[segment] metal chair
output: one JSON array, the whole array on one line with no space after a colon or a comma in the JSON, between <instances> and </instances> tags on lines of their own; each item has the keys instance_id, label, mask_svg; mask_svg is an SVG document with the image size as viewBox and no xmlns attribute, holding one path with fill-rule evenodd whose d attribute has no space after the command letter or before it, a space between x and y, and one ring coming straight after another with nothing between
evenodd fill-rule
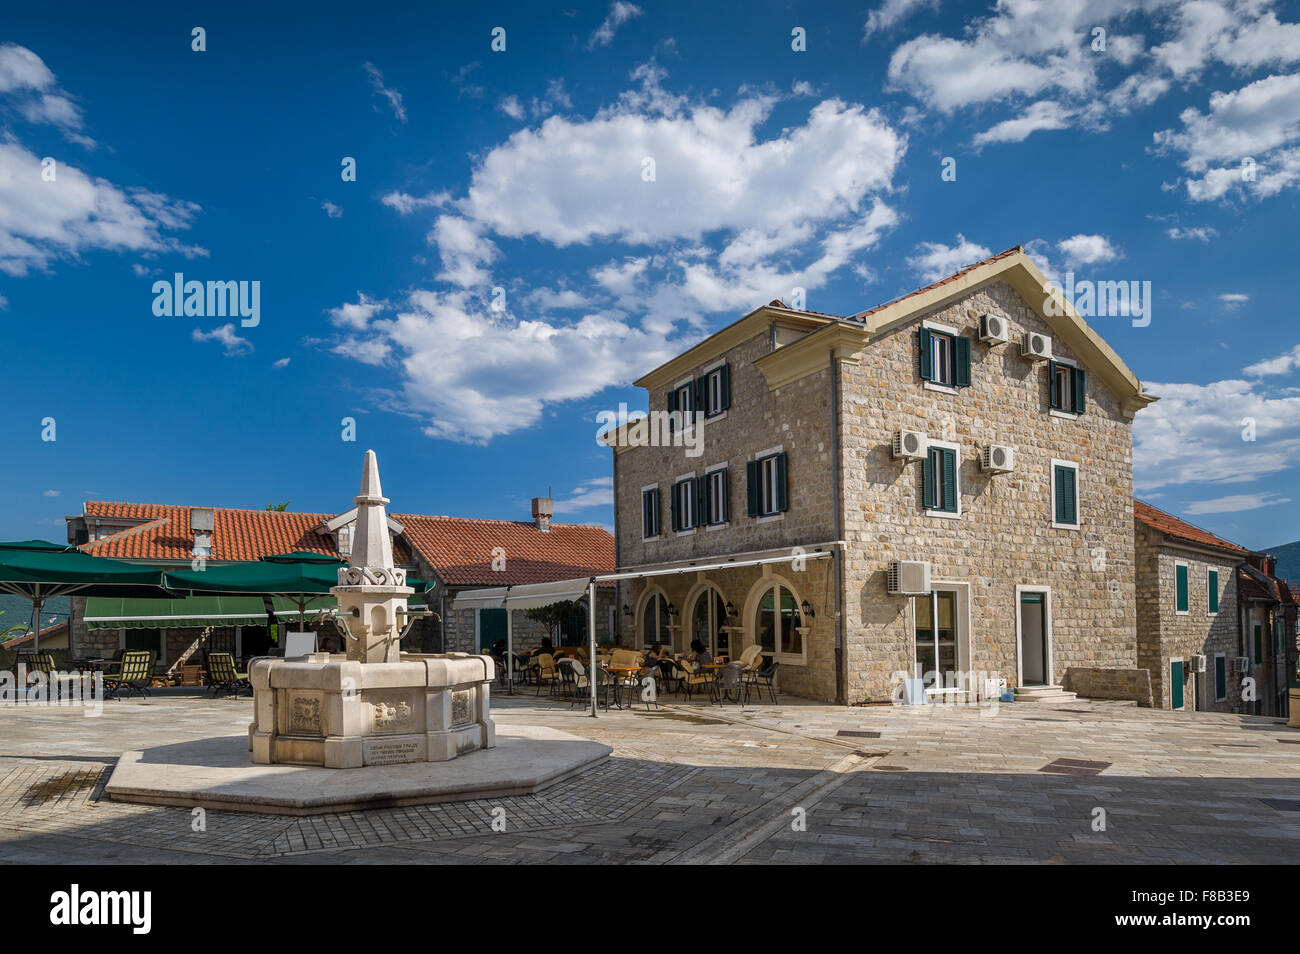
<instances>
[{"instance_id":1,"label":"metal chair","mask_svg":"<svg viewBox=\"0 0 1300 954\"><path fill-rule=\"evenodd\" d=\"M105 697L117 699L119 690L125 688L129 699L136 691L149 698L154 671L155 653L151 650L136 650L123 653L119 668L106 674L104 678Z\"/></svg>"},{"instance_id":2,"label":"metal chair","mask_svg":"<svg viewBox=\"0 0 1300 954\"><path fill-rule=\"evenodd\" d=\"M743 704L743 696L745 688L742 680L740 663L732 662L721 669L714 685L714 695L719 704L723 705L728 698L733 698L738 705Z\"/></svg>"},{"instance_id":3,"label":"metal chair","mask_svg":"<svg viewBox=\"0 0 1300 954\"><path fill-rule=\"evenodd\" d=\"M756 671L752 683L746 683L746 689L752 686L761 699L762 689L766 688L773 704L777 704L778 700L774 685L774 681L779 662L773 661L766 666Z\"/></svg>"},{"instance_id":4,"label":"metal chair","mask_svg":"<svg viewBox=\"0 0 1300 954\"><path fill-rule=\"evenodd\" d=\"M212 689L212 698L223 692L233 696L246 690L251 697L253 691L246 672L239 672L236 667L233 655L228 652L205 652L204 661L208 682ZM122 669L126 669L126 657L124 656Z\"/></svg>"}]
</instances>

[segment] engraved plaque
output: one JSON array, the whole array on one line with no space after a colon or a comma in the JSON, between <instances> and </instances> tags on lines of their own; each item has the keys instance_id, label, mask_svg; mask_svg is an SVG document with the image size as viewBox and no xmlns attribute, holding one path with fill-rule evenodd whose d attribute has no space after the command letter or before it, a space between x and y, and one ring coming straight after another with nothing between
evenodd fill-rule
<instances>
[{"instance_id":1,"label":"engraved plaque","mask_svg":"<svg viewBox=\"0 0 1300 954\"><path fill-rule=\"evenodd\" d=\"M368 747L366 755L366 762L373 765L392 764L416 761L418 756L418 749L419 743L411 741L407 742L387 742L375 744Z\"/></svg>"},{"instance_id":2,"label":"engraved plaque","mask_svg":"<svg viewBox=\"0 0 1300 954\"><path fill-rule=\"evenodd\" d=\"M414 710L406 699L377 699L368 702L371 714L371 725L374 732L379 733L408 731L413 721Z\"/></svg>"},{"instance_id":3,"label":"engraved plaque","mask_svg":"<svg viewBox=\"0 0 1300 954\"><path fill-rule=\"evenodd\" d=\"M295 733L308 733L320 735L321 731L321 702L319 698L296 696L291 698L289 722L289 731Z\"/></svg>"},{"instance_id":4,"label":"engraved plaque","mask_svg":"<svg viewBox=\"0 0 1300 954\"><path fill-rule=\"evenodd\" d=\"M472 690L456 690L452 692L451 709L451 720L453 727L473 722L472 707Z\"/></svg>"}]
</instances>

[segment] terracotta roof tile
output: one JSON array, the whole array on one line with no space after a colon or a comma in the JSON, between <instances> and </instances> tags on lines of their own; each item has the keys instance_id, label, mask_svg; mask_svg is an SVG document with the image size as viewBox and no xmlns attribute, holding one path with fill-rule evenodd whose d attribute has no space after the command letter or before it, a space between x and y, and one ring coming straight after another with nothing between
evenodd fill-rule
<instances>
[{"instance_id":1,"label":"terracotta roof tile","mask_svg":"<svg viewBox=\"0 0 1300 954\"><path fill-rule=\"evenodd\" d=\"M551 523L549 531L542 532L532 521L508 521L405 514L393 514L403 524L407 537L444 582L450 585L497 586L550 581L612 572L615 564L614 538L601 526ZM494 548L503 548L505 570L493 570Z\"/></svg>"},{"instance_id":2,"label":"terracotta roof tile","mask_svg":"<svg viewBox=\"0 0 1300 954\"><path fill-rule=\"evenodd\" d=\"M850 316L852 320L861 320L870 315L905 300L952 282L973 270L1017 253L1023 250L1023 246L1017 246L970 265L947 277L894 299Z\"/></svg>"},{"instance_id":3,"label":"terracotta roof tile","mask_svg":"<svg viewBox=\"0 0 1300 954\"><path fill-rule=\"evenodd\" d=\"M1134 518L1141 523L1174 538L1228 550L1244 555L1251 552L1245 548L1212 534L1207 531L1179 519L1144 502L1134 499Z\"/></svg>"}]
</instances>

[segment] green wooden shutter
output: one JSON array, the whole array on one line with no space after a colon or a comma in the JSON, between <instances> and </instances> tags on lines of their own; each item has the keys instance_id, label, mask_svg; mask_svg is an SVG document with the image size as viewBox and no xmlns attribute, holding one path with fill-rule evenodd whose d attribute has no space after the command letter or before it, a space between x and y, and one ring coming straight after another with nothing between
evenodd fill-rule
<instances>
[{"instance_id":1,"label":"green wooden shutter","mask_svg":"<svg viewBox=\"0 0 1300 954\"><path fill-rule=\"evenodd\" d=\"M667 395L667 407L669 414L669 432L671 433L675 430L676 424L676 412L679 410L678 405L678 397L676 389L670 389Z\"/></svg>"},{"instance_id":2,"label":"green wooden shutter","mask_svg":"<svg viewBox=\"0 0 1300 954\"><path fill-rule=\"evenodd\" d=\"M1215 656L1215 682L1216 700L1220 700L1226 698L1227 693L1226 688L1226 658L1222 656Z\"/></svg>"},{"instance_id":3,"label":"green wooden shutter","mask_svg":"<svg viewBox=\"0 0 1300 954\"><path fill-rule=\"evenodd\" d=\"M721 472L721 477L719 478L721 482L721 512L718 518L719 522L726 523L729 519L729 468L724 468Z\"/></svg>"},{"instance_id":4,"label":"green wooden shutter","mask_svg":"<svg viewBox=\"0 0 1300 954\"><path fill-rule=\"evenodd\" d=\"M731 394L730 373L729 364L724 364L720 370L720 377L721 405L720 410L725 410L729 408L731 400Z\"/></svg>"},{"instance_id":5,"label":"green wooden shutter","mask_svg":"<svg viewBox=\"0 0 1300 954\"><path fill-rule=\"evenodd\" d=\"M971 382L970 339L964 336L958 336L954 337L955 355L954 384L958 387L969 387Z\"/></svg>"},{"instance_id":6,"label":"green wooden shutter","mask_svg":"<svg viewBox=\"0 0 1300 954\"><path fill-rule=\"evenodd\" d=\"M706 474L695 478L692 483L695 496L695 518L694 525L699 526L712 522L712 515L709 511L708 478Z\"/></svg>"},{"instance_id":7,"label":"green wooden shutter","mask_svg":"<svg viewBox=\"0 0 1300 954\"><path fill-rule=\"evenodd\" d=\"M958 509L956 466L956 451L951 449L942 449L942 468L943 492L942 509L947 512L957 513Z\"/></svg>"},{"instance_id":8,"label":"green wooden shutter","mask_svg":"<svg viewBox=\"0 0 1300 954\"><path fill-rule=\"evenodd\" d=\"M650 491L643 491L643 498L642 514L643 524L643 536L648 537L652 535L652 526L650 516Z\"/></svg>"},{"instance_id":9,"label":"green wooden shutter","mask_svg":"<svg viewBox=\"0 0 1300 954\"><path fill-rule=\"evenodd\" d=\"M1074 411L1079 414L1084 413L1086 406L1086 378L1084 369L1076 367L1072 372L1072 379L1074 403Z\"/></svg>"},{"instance_id":10,"label":"green wooden shutter","mask_svg":"<svg viewBox=\"0 0 1300 954\"><path fill-rule=\"evenodd\" d=\"M747 511L749 517L760 516L760 470L758 461L749 461L746 465L747 499Z\"/></svg>"},{"instance_id":11,"label":"green wooden shutter","mask_svg":"<svg viewBox=\"0 0 1300 954\"><path fill-rule=\"evenodd\" d=\"M1252 658L1253 663L1258 664L1262 659L1263 653L1261 624L1256 623L1253 628L1254 642L1254 654Z\"/></svg>"},{"instance_id":12,"label":"green wooden shutter","mask_svg":"<svg viewBox=\"0 0 1300 954\"><path fill-rule=\"evenodd\" d=\"M920 377L924 380L932 380L933 374L931 366L931 334L928 329L922 328L919 333L919 361Z\"/></svg>"},{"instance_id":13,"label":"green wooden shutter","mask_svg":"<svg viewBox=\"0 0 1300 954\"><path fill-rule=\"evenodd\" d=\"M681 529L679 506L680 485L674 483L670 490L670 506L671 528L675 533Z\"/></svg>"},{"instance_id":14,"label":"green wooden shutter","mask_svg":"<svg viewBox=\"0 0 1300 954\"><path fill-rule=\"evenodd\" d=\"M1057 370L1059 366L1057 362L1053 361L1049 361L1049 406L1054 409L1060 409L1061 405L1061 396L1059 392L1059 386Z\"/></svg>"},{"instance_id":15,"label":"green wooden shutter","mask_svg":"<svg viewBox=\"0 0 1300 954\"><path fill-rule=\"evenodd\" d=\"M1184 612L1188 610L1189 606L1188 575L1188 567L1184 565L1179 565L1175 567L1176 579L1176 610L1180 612Z\"/></svg>"},{"instance_id":16,"label":"green wooden shutter","mask_svg":"<svg viewBox=\"0 0 1300 954\"><path fill-rule=\"evenodd\" d=\"M923 506L927 508L932 509L936 507L935 490L936 485L935 474L935 460L939 453L937 448L928 451L923 461L922 472Z\"/></svg>"},{"instance_id":17,"label":"green wooden shutter","mask_svg":"<svg viewBox=\"0 0 1300 954\"><path fill-rule=\"evenodd\" d=\"M1077 502L1078 504L1077 471L1072 468L1063 468L1065 489L1066 523L1073 525L1078 523Z\"/></svg>"},{"instance_id":18,"label":"green wooden shutter","mask_svg":"<svg viewBox=\"0 0 1300 954\"><path fill-rule=\"evenodd\" d=\"M776 457L777 511L782 512L788 511L787 459L786 452L780 452Z\"/></svg>"},{"instance_id":19,"label":"green wooden shutter","mask_svg":"<svg viewBox=\"0 0 1300 954\"><path fill-rule=\"evenodd\" d=\"M1208 583L1209 613L1217 613L1219 608L1219 597L1218 574L1218 570L1209 570L1207 575Z\"/></svg>"},{"instance_id":20,"label":"green wooden shutter","mask_svg":"<svg viewBox=\"0 0 1300 954\"><path fill-rule=\"evenodd\" d=\"M1180 710L1184 704L1184 664L1180 661L1172 661L1170 665L1171 699L1171 708Z\"/></svg>"},{"instance_id":21,"label":"green wooden shutter","mask_svg":"<svg viewBox=\"0 0 1300 954\"><path fill-rule=\"evenodd\" d=\"M692 412L706 411L708 407L706 395L707 383L707 377L701 377L694 380L691 385L692 403Z\"/></svg>"}]
</instances>

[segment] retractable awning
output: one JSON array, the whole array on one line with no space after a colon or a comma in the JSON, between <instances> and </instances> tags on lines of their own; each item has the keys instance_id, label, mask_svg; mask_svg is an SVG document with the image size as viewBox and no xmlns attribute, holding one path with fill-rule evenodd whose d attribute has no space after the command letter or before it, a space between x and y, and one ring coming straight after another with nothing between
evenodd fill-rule
<instances>
[{"instance_id":1,"label":"retractable awning","mask_svg":"<svg viewBox=\"0 0 1300 954\"><path fill-rule=\"evenodd\" d=\"M267 617L263 599L255 596L194 596L181 599L161 599L94 597L86 599L85 622L89 629L201 628L211 626L266 625ZM295 601L278 597L272 600L277 617L288 619L297 616L298 606Z\"/></svg>"},{"instance_id":2,"label":"retractable awning","mask_svg":"<svg viewBox=\"0 0 1300 954\"><path fill-rule=\"evenodd\" d=\"M456 609L496 608L521 609L536 608L554 603L580 599L587 594L590 576L557 581L480 589L468 591L455 595L453 604Z\"/></svg>"}]
</instances>

